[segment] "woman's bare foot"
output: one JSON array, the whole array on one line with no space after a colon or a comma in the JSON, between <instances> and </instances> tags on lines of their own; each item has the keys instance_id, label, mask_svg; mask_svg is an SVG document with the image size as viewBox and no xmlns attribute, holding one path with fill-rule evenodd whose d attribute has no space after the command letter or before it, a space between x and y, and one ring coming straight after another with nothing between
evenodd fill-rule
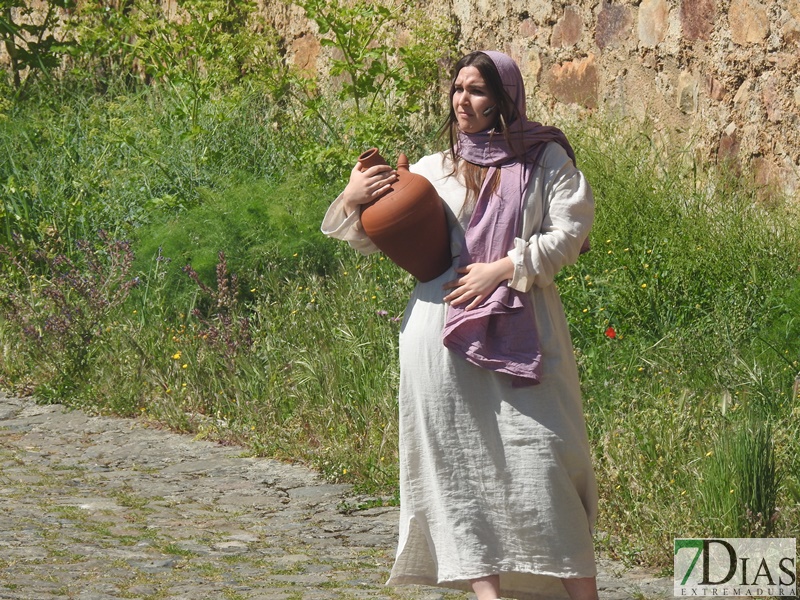
<instances>
[{"instance_id":1,"label":"woman's bare foot","mask_svg":"<svg viewBox=\"0 0 800 600\"><path fill-rule=\"evenodd\" d=\"M598 594L595 576L588 578L562 578L562 582L567 592L572 600L598 600Z\"/></svg>"},{"instance_id":2,"label":"woman's bare foot","mask_svg":"<svg viewBox=\"0 0 800 600\"><path fill-rule=\"evenodd\" d=\"M491 575L482 578L470 580L473 590L477 597L477 600L499 600L499 575Z\"/></svg>"}]
</instances>

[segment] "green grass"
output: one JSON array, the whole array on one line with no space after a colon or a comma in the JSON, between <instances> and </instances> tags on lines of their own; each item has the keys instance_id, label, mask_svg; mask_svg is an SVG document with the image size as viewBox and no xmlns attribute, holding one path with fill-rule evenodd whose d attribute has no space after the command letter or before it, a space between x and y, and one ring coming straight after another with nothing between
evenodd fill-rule
<instances>
[{"instance_id":1,"label":"green grass","mask_svg":"<svg viewBox=\"0 0 800 600\"><path fill-rule=\"evenodd\" d=\"M623 133L624 144L601 125L600 135L588 128L575 134L578 155L597 198L597 221L593 233L593 251L560 275L559 284L571 326L581 373L602 498L600 528L613 535L609 548L627 547L623 554L635 560L667 565L669 542L672 537L792 532L797 529L797 441L795 437L798 399L794 385L800 354L798 253L797 206L765 206L746 182L687 161L689 153L666 145L653 151L652 137L636 131ZM759 432L759 458L771 453L773 462L755 467L750 445L751 431ZM781 507L781 516L767 527L766 518L758 517L760 502ZM744 493L754 479L772 490L768 493ZM616 337L605 335L610 326Z\"/></svg>"},{"instance_id":2,"label":"green grass","mask_svg":"<svg viewBox=\"0 0 800 600\"><path fill-rule=\"evenodd\" d=\"M336 246L319 231L319 214L326 209L328 198L317 188L308 189L302 178L293 178L282 182L250 181L216 193L201 190L201 203L159 223L143 227L136 231L138 261L136 268L145 272L154 258L170 261L171 265L166 271L167 285L173 289L186 289L191 282L181 269L189 263L206 284L214 284L219 251L224 250L230 269L241 276L269 272L274 276L289 276L296 273L299 263L303 271L323 274L333 268ZM250 287L245 285L244 293L251 298ZM241 282L255 285L255 280ZM295 259L302 255L302 263Z\"/></svg>"},{"instance_id":3,"label":"green grass","mask_svg":"<svg viewBox=\"0 0 800 600\"><path fill-rule=\"evenodd\" d=\"M290 148L271 132L270 119L276 109L262 93L241 86L204 105L200 123L194 124L181 117L181 97L156 87L133 90L120 84L101 95L73 92L68 88L45 88L0 116L0 184L2 191L0 242L8 244L12 231L36 241L55 234L69 242L90 237L100 228L119 236L129 236L142 225L156 223L201 203L203 194L235 185L241 177L265 179L276 175L285 166Z\"/></svg>"},{"instance_id":4,"label":"green grass","mask_svg":"<svg viewBox=\"0 0 800 600\"><path fill-rule=\"evenodd\" d=\"M362 492L391 499L397 491L397 346L399 320L414 281L382 256L361 257L317 232L326 206L343 184L341 172L319 180L320 165L300 165L298 148L321 141L313 126L286 125L293 139L267 125L277 109L243 89L204 106L205 129L193 132L171 112L169 96L158 90L48 99L15 108L0 124L0 145L12 151L0 163L0 184L5 185L3 222L26 237L0 258L0 384L90 410L154 419L199 437L241 443L252 452L311 464L331 480L354 482ZM747 181L692 162L686 149L655 142L645 128L595 119L567 124L582 168L596 192L597 212L591 251L558 277L582 379L588 425L601 492L599 542L607 551L632 562L668 566L672 537L757 534L790 535L800 529L800 399L794 385L800 369L800 229L791 204L761 202ZM100 228L132 239L136 261L130 264L93 233ZM89 279L64 277L62 255L72 258ZM73 314L65 332L54 326L54 316ZM90 241L81 263L74 243L82 237ZM747 460L754 452L772 458L757 464ZM198 273L196 282L181 269L188 263ZM133 507L144 500L124 497Z\"/></svg>"}]
</instances>

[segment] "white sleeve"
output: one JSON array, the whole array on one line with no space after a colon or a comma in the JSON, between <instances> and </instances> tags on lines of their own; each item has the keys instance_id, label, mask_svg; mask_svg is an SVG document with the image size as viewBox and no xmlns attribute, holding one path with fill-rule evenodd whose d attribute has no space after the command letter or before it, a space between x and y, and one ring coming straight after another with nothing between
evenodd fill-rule
<instances>
[{"instance_id":1,"label":"white sleeve","mask_svg":"<svg viewBox=\"0 0 800 600\"><path fill-rule=\"evenodd\" d=\"M534 193L527 202L541 202L541 226L527 239L516 238L514 247L508 254L514 263L514 274L508 285L515 289L526 292L534 285L544 287L551 284L559 270L565 266L576 262L584 242L587 238L594 219L594 201L591 188L582 173L578 170L560 145L551 142L543 155L543 165L540 174L541 182L533 182Z\"/></svg>"},{"instance_id":2,"label":"white sleeve","mask_svg":"<svg viewBox=\"0 0 800 600\"><path fill-rule=\"evenodd\" d=\"M341 193L327 210L321 226L322 233L330 237L348 242L350 246L362 254L367 255L378 251L378 249L366 235L360 222L360 210L355 211L348 216L345 211Z\"/></svg>"}]
</instances>

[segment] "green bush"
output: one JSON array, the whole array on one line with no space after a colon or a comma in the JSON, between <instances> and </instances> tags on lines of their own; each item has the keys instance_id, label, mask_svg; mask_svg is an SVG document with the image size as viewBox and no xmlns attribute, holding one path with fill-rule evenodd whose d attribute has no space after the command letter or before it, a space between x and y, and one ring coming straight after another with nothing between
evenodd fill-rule
<instances>
[{"instance_id":1,"label":"green bush","mask_svg":"<svg viewBox=\"0 0 800 600\"><path fill-rule=\"evenodd\" d=\"M193 286L181 269L190 264L207 286L214 283L219 251L225 253L229 267L249 286L260 273L271 272L273 277L287 277L300 271L319 274L330 272L334 265L336 244L321 234L319 226L330 199L319 188L307 189L302 176L281 183L257 182L239 185L222 192L204 192L198 204L163 222L143 227L137 231L136 253L138 257L137 268L145 273L154 258L168 259L167 276L171 289L188 289Z\"/></svg>"},{"instance_id":2,"label":"green bush","mask_svg":"<svg viewBox=\"0 0 800 600\"><path fill-rule=\"evenodd\" d=\"M302 74L293 78L293 96L303 114L302 127L310 120L317 123L320 136L307 137L297 130L291 132L303 139L300 157L322 181L346 176L360 152L377 145L413 156L427 151L435 128L430 125L444 119L445 85L455 54L455 39L449 23L412 4L395 5L376 1L303 0L298 3L318 26L322 46L333 49L327 61L332 82L306 79ZM331 105L341 106L341 111L328 110Z\"/></svg>"},{"instance_id":3,"label":"green bush","mask_svg":"<svg viewBox=\"0 0 800 600\"><path fill-rule=\"evenodd\" d=\"M0 207L0 241L9 241L16 232L36 242L56 231L66 240L91 239L100 228L125 238L141 226L191 208L200 202L202 190L220 190L254 178L280 178L288 159L271 126L270 115L273 108L266 97L247 86L208 105L203 118L214 127L198 132L173 119L171 107L179 99L155 89L101 96L65 94L60 105L54 98L43 98L15 107L5 119L0 119L0 146L6 151L0 155L0 187L3 191Z\"/></svg>"}]
</instances>

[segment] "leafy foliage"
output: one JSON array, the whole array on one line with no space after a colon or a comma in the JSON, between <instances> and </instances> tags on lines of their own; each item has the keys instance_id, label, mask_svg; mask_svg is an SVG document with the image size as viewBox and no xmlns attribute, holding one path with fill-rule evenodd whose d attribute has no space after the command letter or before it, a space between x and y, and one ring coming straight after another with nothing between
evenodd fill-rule
<instances>
[{"instance_id":1,"label":"leafy foliage","mask_svg":"<svg viewBox=\"0 0 800 600\"><path fill-rule=\"evenodd\" d=\"M97 246L85 241L78 243L77 253L65 254L62 240L56 236L44 247L34 248L17 237L12 247L0 247L0 265L3 277L7 284L0 299L4 315L14 326L14 332L21 338L20 349L30 363L40 368L35 392L40 398L58 400L80 391L95 365L93 359L102 353L107 321L126 301L132 288L138 284L138 278L130 276L133 254L128 243L111 239L101 230Z\"/></svg>"},{"instance_id":2,"label":"leafy foliage","mask_svg":"<svg viewBox=\"0 0 800 600\"><path fill-rule=\"evenodd\" d=\"M30 82L40 75L50 76L51 72L60 66L61 59L72 43L64 38L58 39L54 32L65 11L74 7L74 0L45 0L43 10L28 2L16 0L1 0L0 5L0 38L9 56L13 83L18 95L21 95Z\"/></svg>"},{"instance_id":3,"label":"leafy foliage","mask_svg":"<svg viewBox=\"0 0 800 600\"><path fill-rule=\"evenodd\" d=\"M220 0L184 0L174 5L174 13L165 12L166 6L154 0L123 0L118 8L106 0L90 0L82 3L69 23L73 36L80 41L73 52L75 73L94 81L98 89L105 89L121 75L128 80L168 86L180 101L174 105L178 112L174 116L187 119L195 129L201 127L202 110L215 94L250 77L260 76L267 71L279 69L274 36L258 32L263 28L255 2Z\"/></svg>"},{"instance_id":4,"label":"leafy foliage","mask_svg":"<svg viewBox=\"0 0 800 600\"><path fill-rule=\"evenodd\" d=\"M773 211L756 202L752 187L729 181L726 173L699 169L678 146L663 144L639 125L629 131L616 123L597 124L571 132L580 165L594 189L597 209L591 252L560 274L558 283L570 322L587 405L587 416L605 506L600 527L617 532L607 547L630 560L657 562L656 549L668 546L670 537L716 533L735 537L777 531L798 518L790 509L798 495L794 463L798 447L787 428L800 412L794 381L800 373L800 350L796 319L790 315L800 310L797 272L800 243L790 205ZM759 459L745 459L758 449Z\"/></svg>"},{"instance_id":5,"label":"leafy foliage","mask_svg":"<svg viewBox=\"0 0 800 600\"><path fill-rule=\"evenodd\" d=\"M333 269L336 246L333 241L324 237L319 230L319 223L328 199L314 189L314 194L304 193L302 181L290 180L279 184L252 182L215 194L206 192L200 204L173 217L168 221L141 228L138 232L139 269L158 256L169 261L166 276L173 290L186 290L188 281L180 270L189 263L200 280L208 286L215 281L219 249L226 251L226 262L248 286L258 274L269 270L278 276L291 276L301 264L303 271L323 274ZM296 200L304 196L302 203Z\"/></svg>"},{"instance_id":6,"label":"leafy foliage","mask_svg":"<svg viewBox=\"0 0 800 600\"><path fill-rule=\"evenodd\" d=\"M772 425L759 419L753 419L725 427L703 468L700 501L703 520L711 535L722 537L740 536L744 534L750 537L768 537L773 531L778 518L777 503L779 481L776 466Z\"/></svg>"},{"instance_id":7,"label":"leafy foliage","mask_svg":"<svg viewBox=\"0 0 800 600\"><path fill-rule=\"evenodd\" d=\"M338 88L327 90L316 82L296 79L305 116L318 120L324 127L325 135L317 145L308 139L303 152L304 159L316 166L320 175L340 177L351 168L356 156L379 142L412 155L421 151L430 137L430 123L442 118L443 97L441 83L446 78L454 53L452 36L447 23L437 22L420 10L408 5L393 9L381 3L362 0L350 3L337 0L305 0L299 3L318 27L323 47L331 49L329 61L331 78L340 82ZM335 102L344 109L338 117L325 108ZM396 33L399 27L404 27L400 36Z\"/></svg>"}]
</instances>

